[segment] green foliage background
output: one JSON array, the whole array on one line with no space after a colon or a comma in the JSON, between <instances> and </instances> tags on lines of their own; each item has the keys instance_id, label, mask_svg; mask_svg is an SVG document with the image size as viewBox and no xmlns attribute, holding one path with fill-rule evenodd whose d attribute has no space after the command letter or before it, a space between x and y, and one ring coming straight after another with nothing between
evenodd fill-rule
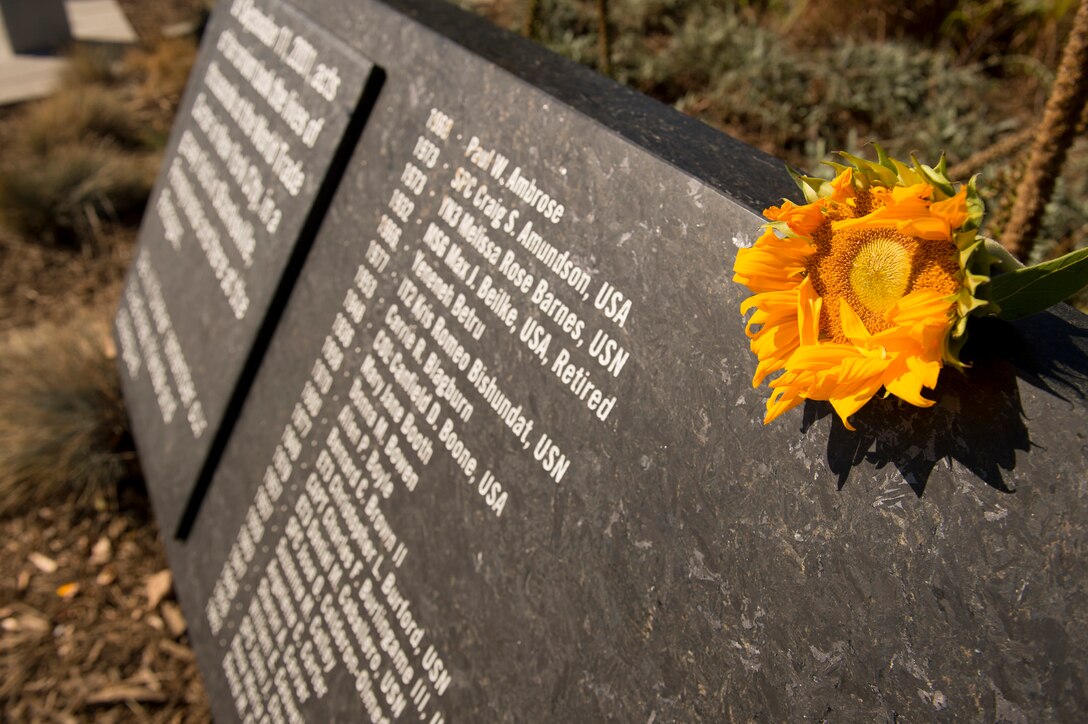
<instances>
[{"instance_id":1,"label":"green foliage background","mask_svg":"<svg viewBox=\"0 0 1088 724\"><path fill-rule=\"evenodd\" d=\"M967 160L966 174L980 173L979 185L988 207L984 233L1000 239L1025 160L1027 143L979 163L971 158L1007 137L1031 128L1040 118L1076 3L1071 0L920 0L877 3L860 0L608 0L614 78L772 154L811 175L831 175L820 163L838 149L866 156L865 144L876 141L897 157L917 156L932 163L944 151L952 168ZM1083 133L1071 151L1049 207L1032 261L1048 259L1088 245L1088 144ZM540 0L536 39L553 50L590 67L598 64L596 0ZM529 0L456 0L459 4L517 32L523 27Z\"/></svg>"}]
</instances>

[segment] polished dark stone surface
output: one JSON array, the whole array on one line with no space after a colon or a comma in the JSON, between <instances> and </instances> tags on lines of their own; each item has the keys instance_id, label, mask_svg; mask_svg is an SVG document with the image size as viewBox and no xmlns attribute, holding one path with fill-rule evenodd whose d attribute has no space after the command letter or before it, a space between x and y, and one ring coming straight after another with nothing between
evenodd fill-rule
<instances>
[{"instance_id":1,"label":"polished dark stone surface","mask_svg":"<svg viewBox=\"0 0 1088 724\"><path fill-rule=\"evenodd\" d=\"M1004 720L1071 720L1086 708L1085 540L1088 523L1088 322L1067 307L1014 324L977 324L966 354L973 364L965 376L947 369L928 411L878 400L857 415L849 434L823 404L812 404L762 426L764 391L749 386L754 367L738 308L746 292L729 281L736 248L755 239L762 207L792 192L780 164L681 115L442 4L327 0L306 11L385 73L382 88L186 539L166 542L217 721L298 713L313 721L358 721L379 710L390 717L405 696L401 720L447 721ZM490 239L553 289L585 325L580 345L547 311L501 277L518 313L511 333L479 296L485 274L500 274L441 215L446 195L478 219L488 212L478 184L520 217L512 229L485 227ZM457 266L430 227L463 247L469 281L457 283L485 325L477 340L438 299L446 293L418 260L453 282ZM434 351L474 411L461 417L451 392L431 427L409 393L417 381L437 392L425 362ZM584 298L517 240L526 220L592 278ZM562 347L616 403L603 421L570 391L554 369ZM495 414L468 372L479 362L535 427L523 437ZM516 197L509 180L515 167L566 206L554 224ZM410 313L420 295L461 341L470 363L458 373L425 312ZM615 376L588 355L598 329L631 354ZM605 281L633 302L622 328L593 303ZM518 334L527 316L554 336L543 363ZM433 455L408 450L412 428L391 422L397 412L419 414ZM439 436L446 418L479 463L469 474ZM558 445L571 465L560 474L534 458L543 434ZM509 495L499 516L481 488L491 471ZM495 179L493 149L511 159ZM364 412L391 421L383 434ZM423 167L422 189L405 164Z\"/></svg>"},{"instance_id":2,"label":"polished dark stone surface","mask_svg":"<svg viewBox=\"0 0 1088 724\"><path fill-rule=\"evenodd\" d=\"M198 494L209 453L215 451L222 420L230 417L235 394L243 394L253 371L246 368L252 350L261 347L282 306L276 291L291 284L337 180L337 157L349 153L367 108L357 109L367 83L372 81L372 64L284 1L263 0L255 6L296 33L284 54L289 58L300 35L314 45L320 61L340 68L340 84L331 103L321 96L313 82L303 82L274 48L265 47L230 10L254 6L250 2L222 3L212 17L175 124L139 236L137 257L146 261L143 283L135 262L128 278L119 320L134 319L133 293L145 311L163 364L164 380L155 388L146 352L135 375L122 363L123 387L141 460L162 528L175 531L195 490ZM225 55L237 46L226 44L231 37L276 76L287 93L295 93L299 105L325 121L312 145L298 137ZM301 183L285 174L279 182L272 162L263 160L252 136L247 138L207 79L223 79L239 91L238 108L249 102L251 111L267 120L267 131L284 139L304 178ZM175 347L181 351L197 404L186 404L184 372L179 375L166 356L169 332L151 308L148 280L158 286ZM251 231L232 235L212 201L216 197L229 199ZM226 129L238 152L221 157L217 152L225 140L212 129ZM261 206L269 203L280 212L279 223L262 223ZM217 122L202 129L193 108L209 110ZM184 152L197 142L207 161L192 163ZM187 189L199 210L192 218L185 212L182 197ZM173 208L173 231L168 231L160 205ZM248 157L252 170L232 175L240 157ZM172 417L158 404L160 394L175 403ZM128 334L130 347L141 345L133 321ZM254 192L252 208L245 194L255 187L254 178L261 188ZM172 185L171 174L186 180ZM243 290L231 302L230 290ZM311 81L317 76L316 66L308 72ZM222 255L206 252L218 246ZM219 271L208 259L219 259ZM118 336L124 351L125 333Z\"/></svg>"}]
</instances>

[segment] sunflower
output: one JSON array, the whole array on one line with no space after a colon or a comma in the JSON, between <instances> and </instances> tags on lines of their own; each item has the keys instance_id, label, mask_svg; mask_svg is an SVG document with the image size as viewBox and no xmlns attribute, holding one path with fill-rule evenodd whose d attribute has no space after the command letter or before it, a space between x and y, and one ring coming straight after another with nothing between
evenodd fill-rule
<instances>
[{"instance_id":1,"label":"sunflower","mask_svg":"<svg viewBox=\"0 0 1088 724\"><path fill-rule=\"evenodd\" d=\"M972 181L957 188L947 179L944 159L934 168L916 162L910 167L878 151L876 163L841 153L848 164L830 164L838 173L832 181L797 176L807 203L798 205L787 200L763 212L771 221L753 246L737 252L733 278L754 292L741 306L742 315L754 310L745 327L758 363L752 386L781 371L771 382L765 424L808 399L829 401L848 429L853 429L848 419L881 390L922 408L934 404L921 390L934 388L944 363L963 368L958 353L966 337L966 317L988 303L975 294L989 279L990 260L978 231L984 209Z\"/></svg>"}]
</instances>

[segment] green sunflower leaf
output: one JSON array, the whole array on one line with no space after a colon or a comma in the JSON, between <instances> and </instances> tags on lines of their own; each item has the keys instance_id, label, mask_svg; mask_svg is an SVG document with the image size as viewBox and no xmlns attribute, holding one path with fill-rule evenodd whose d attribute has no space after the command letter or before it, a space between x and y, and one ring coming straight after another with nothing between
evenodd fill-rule
<instances>
[{"instance_id":1,"label":"green sunflower leaf","mask_svg":"<svg viewBox=\"0 0 1088 724\"><path fill-rule=\"evenodd\" d=\"M1052 261L1003 273L992 278L989 285L989 299L1000 307L999 317L1008 320L1018 319L1044 310L1066 299L1088 285L1088 247L1065 255Z\"/></svg>"}]
</instances>

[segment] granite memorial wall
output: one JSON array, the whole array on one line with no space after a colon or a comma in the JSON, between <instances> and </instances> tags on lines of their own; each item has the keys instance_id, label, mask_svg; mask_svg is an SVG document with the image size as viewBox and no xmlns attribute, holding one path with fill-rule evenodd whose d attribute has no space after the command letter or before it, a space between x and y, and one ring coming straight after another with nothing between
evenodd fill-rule
<instances>
[{"instance_id":1,"label":"granite memorial wall","mask_svg":"<svg viewBox=\"0 0 1088 724\"><path fill-rule=\"evenodd\" d=\"M154 403L129 405L141 449L156 451L142 460L161 525L171 531L181 523L191 496L203 489L202 468L213 452L237 391L243 394L262 347L273 322L290 286L351 150L381 76L368 61L289 4L274 0L226 2L212 17L167 147L165 163L152 193L116 323L126 397Z\"/></svg>"},{"instance_id":2,"label":"granite memorial wall","mask_svg":"<svg viewBox=\"0 0 1088 724\"><path fill-rule=\"evenodd\" d=\"M762 208L794 193L780 162L441 2L426 0L324 0L304 9L280 0L238 0L218 6L157 187L117 324L128 404L178 589L218 721L726 720L746 718L1060 718L1085 709L1086 372L1088 323L1070 309L976 330L967 376L946 375L929 411L878 402L857 415L852 434L816 403L767 428L738 309L745 292L730 282L733 254L758 234ZM263 110L307 174L295 195L230 110L233 98ZM320 132L311 148L299 116L280 111L250 82L240 47L281 77ZM283 218L270 232L259 194L230 212L222 198L248 198L231 170L229 148L247 157ZM239 315L221 268L236 269L250 304ZM314 62L298 73L286 40L305 36ZM244 220L262 232L245 245L231 235ZM203 437L190 419L197 398L205 412Z\"/></svg>"}]
</instances>

